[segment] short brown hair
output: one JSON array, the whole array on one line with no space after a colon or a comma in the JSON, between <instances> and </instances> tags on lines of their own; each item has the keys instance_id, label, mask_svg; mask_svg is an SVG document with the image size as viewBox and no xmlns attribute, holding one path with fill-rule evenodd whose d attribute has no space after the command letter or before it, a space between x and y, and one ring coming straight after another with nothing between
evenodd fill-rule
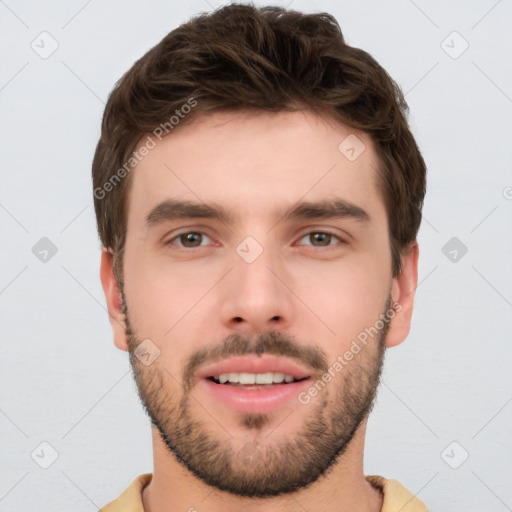
<instances>
[{"instance_id":1,"label":"short brown hair","mask_svg":"<svg viewBox=\"0 0 512 512\"><path fill-rule=\"evenodd\" d=\"M353 128L369 134L374 144L379 164L379 181L388 217L393 277L401 272L401 254L415 241L420 224L426 185L426 166L407 123L408 108L401 90L383 68L365 51L347 45L336 19L328 13L306 14L273 6L257 8L252 5L231 4L208 14L199 15L172 31L133 65L117 83L110 95L103 116L101 136L96 149L92 168L95 208L99 235L103 246L113 252L116 278L122 282L122 254L125 246L128 196L131 180L130 168L137 163L130 158L144 136L168 122L174 114L193 99L196 106L186 117L186 122L203 112L239 110L292 111L306 108L325 113Z\"/></svg>"}]
</instances>

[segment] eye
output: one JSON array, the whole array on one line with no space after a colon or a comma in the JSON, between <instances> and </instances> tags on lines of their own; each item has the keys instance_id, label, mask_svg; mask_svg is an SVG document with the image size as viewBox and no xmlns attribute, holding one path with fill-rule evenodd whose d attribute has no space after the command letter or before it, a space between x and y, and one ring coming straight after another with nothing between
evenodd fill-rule
<instances>
[{"instance_id":1,"label":"eye","mask_svg":"<svg viewBox=\"0 0 512 512\"><path fill-rule=\"evenodd\" d=\"M166 245L177 245L182 248L196 248L202 246L201 242L205 237L211 240L208 236L203 233L199 232L184 232L177 235L173 238L166 242ZM173 242L176 240L181 243L176 244Z\"/></svg>"},{"instance_id":2,"label":"eye","mask_svg":"<svg viewBox=\"0 0 512 512\"><path fill-rule=\"evenodd\" d=\"M334 239L343 244L344 242L342 239L332 233L324 231L313 231L303 236L300 240L303 240L304 238L308 238L315 243L318 243L318 245L313 245L313 247L329 247L335 245L330 243Z\"/></svg>"},{"instance_id":3,"label":"eye","mask_svg":"<svg viewBox=\"0 0 512 512\"><path fill-rule=\"evenodd\" d=\"M209 236L201 232L192 231L188 232L184 232L177 235L165 243L167 245L176 245L183 249L192 249L208 245L202 243L206 239L212 240ZM309 237L313 247L331 247L336 245L336 243L330 243L337 241L342 244L345 242L335 234L325 231L313 231L303 236L299 241Z\"/></svg>"}]
</instances>

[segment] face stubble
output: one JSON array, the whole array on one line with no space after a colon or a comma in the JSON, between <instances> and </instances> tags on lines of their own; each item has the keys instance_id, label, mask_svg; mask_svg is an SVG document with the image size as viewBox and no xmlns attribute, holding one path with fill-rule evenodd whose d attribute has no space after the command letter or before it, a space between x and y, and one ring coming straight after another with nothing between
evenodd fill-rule
<instances>
[{"instance_id":1,"label":"face stubble","mask_svg":"<svg viewBox=\"0 0 512 512\"><path fill-rule=\"evenodd\" d=\"M274 354L292 358L312 369L317 377L313 379L313 385L329 368L325 353L316 347L299 345L290 337L278 331L268 331L254 338L236 334L229 336L220 345L191 354L183 370L182 384L165 369L158 365L158 359L150 366L145 366L134 353L143 338L137 337L130 322L124 294L121 289L122 305L129 344L130 363L142 405L169 451L182 465L205 484L241 497L262 498L291 493L308 486L329 472L341 458L361 423L371 411L380 380L384 359L386 334L389 328L388 312L391 306L391 297L387 297L384 327L336 376L307 406L311 408L308 418L293 438L279 443L259 443L247 442L242 448L235 449L228 434L221 439L212 432L205 423L194 418L192 408L198 406L193 395L193 382L197 368L202 365L237 355L252 354ZM274 416L266 414L240 414L239 425L249 431L260 431L274 420Z\"/></svg>"}]
</instances>

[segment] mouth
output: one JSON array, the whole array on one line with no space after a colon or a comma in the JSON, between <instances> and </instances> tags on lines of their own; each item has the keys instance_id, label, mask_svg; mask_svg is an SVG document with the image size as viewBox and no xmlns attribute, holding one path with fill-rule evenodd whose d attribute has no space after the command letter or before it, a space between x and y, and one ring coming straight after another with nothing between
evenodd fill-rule
<instances>
[{"instance_id":1,"label":"mouth","mask_svg":"<svg viewBox=\"0 0 512 512\"><path fill-rule=\"evenodd\" d=\"M208 367L198 374L199 391L207 394L209 403L213 401L235 411L245 413L269 413L295 401L300 391L310 384L312 379L309 371L293 361L278 356L245 356L232 358Z\"/></svg>"},{"instance_id":2,"label":"mouth","mask_svg":"<svg viewBox=\"0 0 512 512\"><path fill-rule=\"evenodd\" d=\"M305 377L297 379L291 375L279 372L256 373L248 373L244 372L238 373L224 373L219 375L207 377L207 380L222 385L227 385L247 389L263 389L273 387L277 385L284 385L296 382L300 382L309 378L310 377Z\"/></svg>"}]
</instances>

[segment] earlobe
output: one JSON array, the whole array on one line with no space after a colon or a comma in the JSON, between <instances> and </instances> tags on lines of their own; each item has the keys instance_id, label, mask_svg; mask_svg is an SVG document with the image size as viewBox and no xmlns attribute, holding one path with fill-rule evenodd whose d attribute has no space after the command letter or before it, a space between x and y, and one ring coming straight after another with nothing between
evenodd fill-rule
<instances>
[{"instance_id":1,"label":"earlobe","mask_svg":"<svg viewBox=\"0 0 512 512\"><path fill-rule=\"evenodd\" d=\"M412 316L415 293L417 285L417 272L419 253L418 243L414 242L407 252L402 255L402 270L398 276L393 278L391 294L393 304L396 304L395 315L392 319L386 340L386 347L389 348L397 345L403 342L409 334Z\"/></svg>"},{"instance_id":2,"label":"earlobe","mask_svg":"<svg viewBox=\"0 0 512 512\"><path fill-rule=\"evenodd\" d=\"M109 250L104 248L101 255L100 277L106 300L110 323L113 330L114 340L115 346L121 350L128 351L128 347L127 338L125 332L125 327L124 315L122 311L122 304L121 293L116 281L113 270L113 255Z\"/></svg>"}]
</instances>

